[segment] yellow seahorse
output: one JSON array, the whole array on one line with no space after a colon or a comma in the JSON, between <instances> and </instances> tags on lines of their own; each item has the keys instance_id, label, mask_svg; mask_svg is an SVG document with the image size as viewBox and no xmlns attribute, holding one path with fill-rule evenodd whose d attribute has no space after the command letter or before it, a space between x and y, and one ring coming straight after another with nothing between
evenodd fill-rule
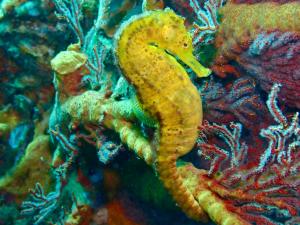
<instances>
[{"instance_id":1,"label":"yellow seahorse","mask_svg":"<svg viewBox=\"0 0 300 225\"><path fill-rule=\"evenodd\" d=\"M158 122L158 137L155 144L157 157L156 162L156 168L160 178L177 203L188 216L196 220L200 220L205 217L201 208L192 195L185 186L176 167L176 162L178 158L191 150L197 138L197 127L202 121L202 104L197 90L190 80L187 73L176 57L191 68L199 77L204 77L210 75L210 70L202 66L193 55L193 49L191 37L184 26L184 18L177 15L170 9L165 9L164 11L160 10L144 13L131 19L122 26L118 32L116 42L116 54L119 65L126 79L135 87L138 100L143 110Z\"/></svg>"}]
</instances>

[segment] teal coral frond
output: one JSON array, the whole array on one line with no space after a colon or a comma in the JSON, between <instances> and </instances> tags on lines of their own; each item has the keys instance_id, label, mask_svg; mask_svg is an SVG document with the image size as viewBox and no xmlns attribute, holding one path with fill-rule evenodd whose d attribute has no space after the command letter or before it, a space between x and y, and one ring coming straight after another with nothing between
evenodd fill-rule
<instances>
[{"instance_id":1,"label":"teal coral frond","mask_svg":"<svg viewBox=\"0 0 300 225\"><path fill-rule=\"evenodd\" d=\"M33 200L29 201L24 201L22 204L21 209L22 207L21 215L28 216L32 216L34 224L35 225L41 224L43 222L56 210L59 205L58 204L59 199L61 194L62 182L61 174L57 174L56 178L56 182L55 191L49 193L49 194L45 195L43 188L40 183L36 183L35 188L35 189L30 190L30 193Z\"/></svg>"}]
</instances>

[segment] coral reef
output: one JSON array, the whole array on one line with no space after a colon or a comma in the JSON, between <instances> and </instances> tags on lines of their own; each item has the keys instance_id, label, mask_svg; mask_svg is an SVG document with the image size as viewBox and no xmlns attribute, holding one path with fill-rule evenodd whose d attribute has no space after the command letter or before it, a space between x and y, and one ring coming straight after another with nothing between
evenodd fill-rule
<instances>
[{"instance_id":1,"label":"coral reef","mask_svg":"<svg viewBox=\"0 0 300 225\"><path fill-rule=\"evenodd\" d=\"M0 37L0 58L6 65L0 67L1 78L0 145L1 174L0 181L0 224L53 224L79 225L96 224L127 225L200 224L265 224L269 225L298 224L300 210L299 169L300 129L298 107L298 25L299 3L295 1L282 1L234 0L226 2L219 0L196 1L169 0L163 1L60 0L46 1L5 1L1 1Z\"/></svg>"}]
</instances>

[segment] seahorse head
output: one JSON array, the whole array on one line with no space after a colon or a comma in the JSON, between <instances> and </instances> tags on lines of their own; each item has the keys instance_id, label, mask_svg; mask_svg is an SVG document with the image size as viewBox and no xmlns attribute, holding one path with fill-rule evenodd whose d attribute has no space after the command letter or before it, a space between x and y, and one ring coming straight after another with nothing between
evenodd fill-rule
<instances>
[{"instance_id":1,"label":"seahorse head","mask_svg":"<svg viewBox=\"0 0 300 225\"><path fill-rule=\"evenodd\" d=\"M136 54L141 54L136 50L141 49L147 49L146 45L151 45L158 48L174 57L179 59L188 66L196 73L198 77L205 77L209 75L211 71L207 68L203 67L197 60L193 53L192 37L185 26L185 20L183 17L176 15L174 11L168 8L163 10L150 11L137 16L133 16L132 18L122 25L116 35L116 49L118 57L120 61L124 60L127 61L129 52L130 50ZM130 42L131 49L126 48ZM120 49L126 49L128 50L122 52ZM135 43L135 46L132 44Z\"/></svg>"},{"instance_id":2,"label":"seahorse head","mask_svg":"<svg viewBox=\"0 0 300 225\"><path fill-rule=\"evenodd\" d=\"M165 50L168 53L178 58L187 65L196 73L198 77L205 77L209 75L211 71L207 68L203 67L197 60L193 53L192 36L188 31L185 25L185 19L182 17L177 15L170 9L166 9L163 11L158 11L152 14L153 19L158 21L151 26L157 26L157 30L155 27L151 27L156 30L155 35L155 39L154 44L158 47Z\"/></svg>"}]
</instances>

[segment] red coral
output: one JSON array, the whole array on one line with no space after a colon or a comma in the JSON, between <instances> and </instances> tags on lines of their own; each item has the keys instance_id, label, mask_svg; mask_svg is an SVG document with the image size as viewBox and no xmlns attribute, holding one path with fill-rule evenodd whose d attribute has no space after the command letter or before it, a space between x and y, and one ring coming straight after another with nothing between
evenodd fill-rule
<instances>
[{"instance_id":1,"label":"red coral","mask_svg":"<svg viewBox=\"0 0 300 225\"><path fill-rule=\"evenodd\" d=\"M285 102L288 106L300 108L300 63L300 45L299 22L287 7L282 7L278 4L272 4L266 5L269 1L243 1L229 1L221 10L223 18L218 32L216 36L215 44L217 48L217 55L214 64L212 68L215 73L222 78L231 75L240 76L240 74L246 74L254 77L259 85L264 91L269 92L273 83L280 83L284 84L279 99ZM293 1L273 1L275 2L293 4L295 11L299 11L300 5ZM260 5L262 10L259 15L257 11ZM237 4L246 2L251 4ZM284 24L280 21L286 21ZM251 17L246 15L252 15ZM264 22L270 20L270 22ZM268 17L263 16L268 15Z\"/></svg>"},{"instance_id":2,"label":"red coral","mask_svg":"<svg viewBox=\"0 0 300 225\"><path fill-rule=\"evenodd\" d=\"M210 164L210 169L207 175L215 180L210 184L213 191L227 201L228 209L238 214L247 221L259 224L267 224L274 225L279 221L290 220L291 217L297 216L297 211L300 207L300 202L299 198L300 190L300 182L299 178L300 164L299 158L300 154L299 148L300 144L299 133L300 135L299 113L295 114L291 121L287 119L277 105L277 99L280 85L275 84L272 89L267 102L267 106L273 118L278 123L260 131L260 136L268 140L268 145L260 155L258 162L254 163L245 162L247 158L248 148L245 143L240 143L242 128L240 124L231 123L230 129L223 125L211 124L206 122L200 127L201 135L198 144L200 154L213 159ZM208 143L212 134L215 134L219 139L223 141L223 145L219 145ZM227 151L224 143L230 148ZM226 167L223 166L227 163Z\"/></svg>"},{"instance_id":3,"label":"red coral","mask_svg":"<svg viewBox=\"0 0 300 225\"><path fill-rule=\"evenodd\" d=\"M255 88L256 84L254 80L251 78L245 76L235 80L235 81L226 85L221 82L217 82L217 79L211 78L211 79L203 89L202 87L201 93L204 104L204 108L205 112L204 115L205 119L212 122L225 123L236 120L240 121L246 128L253 130L257 127L261 128L268 119L260 115L267 115L263 112L267 112L266 108L263 103L258 93ZM254 119L257 123L253 123ZM261 125L256 125L258 123Z\"/></svg>"}]
</instances>

